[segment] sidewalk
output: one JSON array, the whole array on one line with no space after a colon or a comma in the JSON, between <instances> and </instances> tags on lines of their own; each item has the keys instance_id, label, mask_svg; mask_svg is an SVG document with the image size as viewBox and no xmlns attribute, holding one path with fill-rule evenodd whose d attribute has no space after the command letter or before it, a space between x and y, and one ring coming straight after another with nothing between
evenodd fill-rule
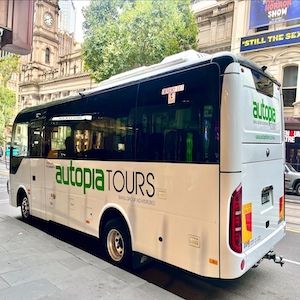
<instances>
[{"instance_id":1,"label":"sidewalk","mask_svg":"<svg viewBox=\"0 0 300 300\"><path fill-rule=\"evenodd\" d=\"M1 159L3 158L0 158L0 176L8 176L9 174L9 164L5 164L7 163Z\"/></svg>"},{"instance_id":2,"label":"sidewalk","mask_svg":"<svg viewBox=\"0 0 300 300\"><path fill-rule=\"evenodd\" d=\"M113 266L101 259L55 238L32 226L18 219L1 214L0 206L0 299L106 299L179 299L178 297L132 274Z\"/></svg>"}]
</instances>

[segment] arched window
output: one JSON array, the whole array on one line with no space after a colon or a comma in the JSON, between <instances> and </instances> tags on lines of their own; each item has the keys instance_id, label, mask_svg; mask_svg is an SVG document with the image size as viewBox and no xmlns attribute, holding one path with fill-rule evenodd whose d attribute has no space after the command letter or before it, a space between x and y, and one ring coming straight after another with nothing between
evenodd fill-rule
<instances>
[{"instance_id":1,"label":"arched window","mask_svg":"<svg viewBox=\"0 0 300 300\"><path fill-rule=\"evenodd\" d=\"M45 53L45 63L49 64L50 62L50 49L48 48L46 48Z\"/></svg>"},{"instance_id":2,"label":"arched window","mask_svg":"<svg viewBox=\"0 0 300 300\"><path fill-rule=\"evenodd\" d=\"M288 66L284 68L283 73L283 84L282 88L283 96L284 106L289 107L295 102L296 98L297 85L298 75L298 66Z\"/></svg>"}]
</instances>

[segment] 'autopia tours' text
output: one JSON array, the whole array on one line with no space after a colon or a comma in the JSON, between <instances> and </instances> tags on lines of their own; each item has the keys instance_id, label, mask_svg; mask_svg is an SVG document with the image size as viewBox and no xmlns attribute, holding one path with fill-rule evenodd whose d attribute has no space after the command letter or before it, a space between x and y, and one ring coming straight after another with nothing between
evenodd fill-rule
<instances>
[{"instance_id":1,"label":"'autopia tours' text","mask_svg":"<svg viewBox=\"0 0 300 300\"><path fill-rule=\"evenodd\" d=\"M155 196L154 177L153 173L149 173L145 174L141 172L135 171L108 170L89 168L82 168L74 166L71 160L69 166L56 166L56 182L59 184L82 188L84 195L90 189L101 191L108 190L109 191L113 190L119 193L126 192L129 194L133 194L151 197Z\"/></svg>"}]
</instances>

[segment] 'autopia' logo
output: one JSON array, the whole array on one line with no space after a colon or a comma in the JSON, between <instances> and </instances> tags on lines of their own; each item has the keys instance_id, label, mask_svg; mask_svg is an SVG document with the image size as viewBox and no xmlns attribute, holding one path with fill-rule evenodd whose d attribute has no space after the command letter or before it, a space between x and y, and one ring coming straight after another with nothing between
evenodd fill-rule
<instances>
[{"instance_id":1,"label":"'autopia' logo","mask_svg":"<svg viewBox=\"0 0 300 300\"><path fill-rule=\"evenodd\" d=\"M264 100L262 98L262 102L258 103L260 102L253 101L253 117L256 119L267 121L270 123L276 123L276 111L274 107L273 106L264 104Z\"/></svg>"},{"instance_id":2,"label":"'autopia' logo","mask_svg":"<svg viewBox=\"0 0 300 300\"><path fill-rule=\"evenodd\" d=\"M84 195L90 189L101 191L105 191L106 189L109 191L114 190L120 193L125 191L129 194L133 194L151 197L155 196L154 177L153 173L149 173L145 174L137 171L127 171L115 170L117 171L89 168L82 168L73 166L73 161L70 161L69 166L56 166L56 181L58 184L69 185L76 187L82 188Z\"/></svg>"}]
</instances>

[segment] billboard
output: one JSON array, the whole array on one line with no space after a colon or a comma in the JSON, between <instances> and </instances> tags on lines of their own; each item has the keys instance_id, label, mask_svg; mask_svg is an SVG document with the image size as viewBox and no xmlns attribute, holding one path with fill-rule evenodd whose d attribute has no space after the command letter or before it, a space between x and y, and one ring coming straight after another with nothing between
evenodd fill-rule
<instances>
[{"instance_id":1,"label":"billboard","mask_svg":"<svg viewBox=\"0 0 300 300\"><path fill-rule=\"evenodd\" d=\"M296 44L300 44L300 27L292 27L287 29L270 32L249 36L244 37L241 39L240 52L251 51L272 47L276 47Z\"/></svg>"},{"instance_id":2,"label":"billboard","mask_svg":"<svg viewBox=\"0 0 300 300\"><path fill-rule=\"evenodd\" d=\"M280 22L284 22L297 19L300 19L300 0L251 0L250 5L250 20L249 27L250 29L265 26L276 23Z\"/></svg>"}]
</instances>

